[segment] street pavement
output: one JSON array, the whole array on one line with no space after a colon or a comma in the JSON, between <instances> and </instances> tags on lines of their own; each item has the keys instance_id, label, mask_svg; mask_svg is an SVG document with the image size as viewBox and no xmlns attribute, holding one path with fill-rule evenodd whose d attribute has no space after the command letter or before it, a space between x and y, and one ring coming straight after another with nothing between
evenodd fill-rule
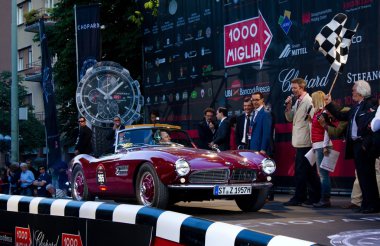
<instances>
[{"instance_id":1,"label":"street pavement","mask_svg":"<svg viewBox=\"0 0 380 246\"><path fill-rule=\"evenodd\" d=\"M347 245L380 246L380 213L368 214L356 213L350 209L344 209L340 206L350 203L350 197L346 196L333 196L331 200L333 204L331 208L320 209L298 206L286 207L281 204L289 200L292 195L284 194L276 194L274 201L268 202L261 211L247 213L240 210L233 200L219 200L202 202L178 203L168 209L174 211L214 221L218 221L245 227L255 231L276 235L281 235L293 237L318 243L324 245L335 245L333 246Z\"/></svg>"}]
</instances>

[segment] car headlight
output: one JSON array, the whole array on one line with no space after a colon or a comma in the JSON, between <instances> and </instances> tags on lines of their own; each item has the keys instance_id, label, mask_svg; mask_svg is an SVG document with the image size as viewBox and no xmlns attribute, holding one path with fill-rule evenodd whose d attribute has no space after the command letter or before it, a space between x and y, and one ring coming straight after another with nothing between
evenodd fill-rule
<instances>
[{"instance_id":1,"label":"car headlight","mask_svg":"<svg viewBox=\"0 0 380 246\"><path fill-rule=\"evenodd\" d=\"M190 164L184 159L181 158L179 159L175 162L176 171L179 176L184 176L188 174L190 170Z\"/></svg>"},{"instance_id":2,"label":"car headlight","mask_svg":"<svg viewBox=\"0 0 380 246\"><path fill-rule=\"evenodd\" d=\"M275 169L276 171L276 166L275 162L272 159L266 158L264 159L263 159L261 163L263 172L269 175L273 173L274 173Z\"/></svg>"}]
</instances>

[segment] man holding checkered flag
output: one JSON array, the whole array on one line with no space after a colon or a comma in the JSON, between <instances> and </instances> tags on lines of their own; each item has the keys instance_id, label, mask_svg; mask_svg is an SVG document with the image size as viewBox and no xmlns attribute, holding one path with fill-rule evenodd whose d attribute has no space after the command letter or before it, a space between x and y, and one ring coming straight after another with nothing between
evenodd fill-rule
<instances>
[{"instance_id":1,"label":"man holding checkered flag","mask_svg":"<svg viewBox=\"0 0 380 246\"><path fill-rule=\"evenodd\" d=\"M349 48L352 38L356 31L357 27L353 30L349 30L344 27L347 17L345 14L339 13L326 25L316 37L315 48L322 52L331 65L331 68L336 71L336 76L328 94L325 96L326 109L338 120L348 122L346 134L345 159L354 159L357 176L362 194L362 201L361 206L357 211L365 214L370 213L376 213L380 211L380 198L376 179L375 162L375 158L369 151L371 141L372 137L372 133L368 126L374 116L377 105L371 100L371 88L368 82L361 80L356 81L352 88L352 100L354 104L348 112L340 112L332 101L331 96L331 92L338 75L342 70L347 61Z\"/></svg>"},{"instance_id":2,"label":"man holding checkered flag","mask_svg":"<svg viewBox=\"0 0 380 246\"><path fill-rule=\"evenodd\" d=\"M357 27L353 30L346 29L344 26L347 20L347 16L343 13L339 13L326 25L321 29L320 33L316 36L315 40L314 49L319 51L323 53L323 54L331 65L331 68L337 72L342 72L343 68L347 61L348 57L348 53L352 38L356 32Z\"/></svg>"}]
</instances>

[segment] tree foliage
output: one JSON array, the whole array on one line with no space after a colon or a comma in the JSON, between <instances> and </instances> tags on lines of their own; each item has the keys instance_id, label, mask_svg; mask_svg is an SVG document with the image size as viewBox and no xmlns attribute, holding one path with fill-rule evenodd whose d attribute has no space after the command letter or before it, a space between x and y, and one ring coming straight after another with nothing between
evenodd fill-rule
<instances>
[{"instance_id":1,"label":"tree foliage","mask_svg":"<svg viewBox=\"0 0 380 246\"><path fill-rule=\"evenodd\" d=\"M24 121L19 121L19 133L20 137L19 144L19 152L21 153L45 146L45 139L44 128L42 124L35 118L32 112L33 108L30 107L28 111L28 120ZM2 99L0 102L0 127L2 135L10 135L11 131L11 73L5 71L0 73L0 95ZM27 93L24 87L19 84L19 89L18 87L19 95L19 107L26 107L25 102L24 104L23 99ZM10 146L6 146L3 142L0 146L0 151L6 150Z\"/></svg>"},{"instance_id":2,"label":"tree foliage","mask_svg":"<svg viewBox=\"0 0 380 246\"><path fill-rule=\"evenodd\" d=\"M75 36L74 5L82 5L100 3L101 7L100 22L104 27L101 32L102 38L101 60L113 61L117 62L128 69L133 77L138 80L141 78L141 59L142 61L141 33L137 24L131 21L129 17L138 9L138 3L134 0L101 0L97 1L73 0L61 0L56 6L52 13L52 17L57 20L56 24L47 30L48 44L53 54L57 54L58 59L54 67L55 88L58 107L58 118L60 125L60 129L63 134L64 145L68 146L72 146L76 138L76 133L78 112L76 107L75 94L77 84L76 71L76 53Z\"/></svg>"}]
</instances>

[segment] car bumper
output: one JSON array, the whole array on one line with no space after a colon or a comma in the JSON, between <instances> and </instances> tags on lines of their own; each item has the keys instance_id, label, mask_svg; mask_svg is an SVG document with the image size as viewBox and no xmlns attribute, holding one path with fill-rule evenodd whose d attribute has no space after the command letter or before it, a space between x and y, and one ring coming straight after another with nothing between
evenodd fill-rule
<instances>
[{"instance_id":1,"label":"car bumper","mask_svg":"<svg viewBox=\"0 0 380 246\"><path fill-rule=\"evenodd\" d=\"M228 186L229 185L240 186L244 186L251 185L253 189L257 189L270 188L273 184L270 182L261 182L263 183L241 184L242 183L238 184L178 184L168 185L168 188L173 189L179 189L177 190L184 189L188 190L192 189L196 190L197 189L213 189L215 186L220 185Z\"/></svg>"}]
</instances>

